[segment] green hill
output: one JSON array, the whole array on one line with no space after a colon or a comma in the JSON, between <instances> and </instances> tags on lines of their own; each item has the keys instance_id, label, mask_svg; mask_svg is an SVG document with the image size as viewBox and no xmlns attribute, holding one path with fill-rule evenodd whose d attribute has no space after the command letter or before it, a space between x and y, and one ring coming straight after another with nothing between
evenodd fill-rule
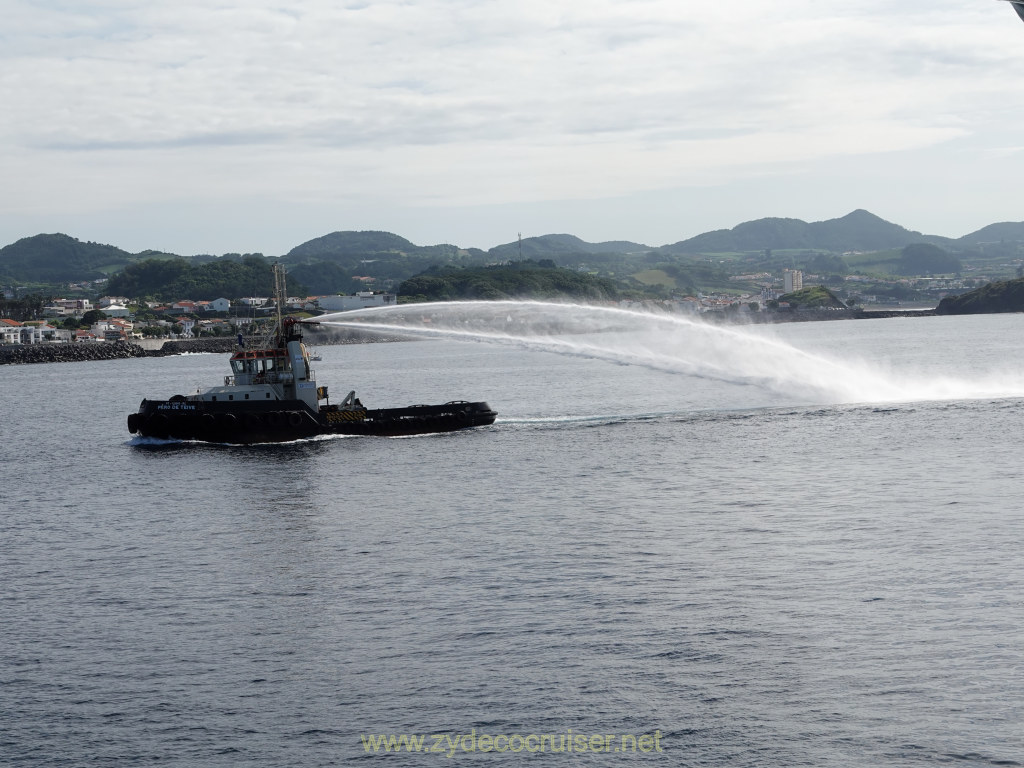
<instances>
[{"instance_id":1,"label":"green hill","mask_svg":"<svg viewBox=\"0 0 1024 768\"><path fill-rule=\"evenodd\" d=\"M399 288L399 294L407 301L486 300L514 298L567 298L587 300L604 300L616 298L622 289L613 281L555 267L544 266L532 261L521 261L506 265L475 268L443 267L430 269L403 282Z\"/></svg>"},{"instance_id":2,"label":"green hill","mask_svg":"<svg viewBox=\"0 0 1024 768\"><path fill-rule=\"evenodd\" d=\"M779 298L779 302L788 302L792 308L846 308L845 304L830 290L824 286L811 286L784 295Z\"/></svg>"},{"instance_id":3,"label":"green hill","mask_svg":"<svg viewBox=\"0 0 1024 768\"><path fill-rule=\"evenodd\" d=\"M1002 222L992 224L958 239L957 242L964 245L973 245L981 243L994 243L1003 241L1016 242L1024 242L1024 222Z\"/></svg>"},{"instance_id":4,"label":"green hill","mask_svg":"<svg viewBox=\"0 0 1024 768\"><path fill-rule=\"evenodd\" d=\"M571 234L549 234L506 243L488 251L449 244L419 246L398 235L382 231L338 231L303 242L280 258L294 278L316 293L352 292L366 284L357 278L375 278L378 286L395 285L434 266L482 267L488 264L526 259L551 261L556 266L585 269L616 281L639 275L635 284L659 285L665 290L687 290L729 288L728 276L794 268L821 275L845 274L851 271L883 274L946 274L957 271L956 259L990 277L1009 277L1024 258L1024 222L997 222L956 240L912 232L861 209L840 218L810 223L790 218L764 218L656 248L630 241L587 242ZM148 250L133 254L112 245L84 242L63 234L40 234L0 248L0 284L48 286L112 277L130 264L153 259L184 260L195 266L262 254L199 255L188 257ZM923 260L905 252L906 247L929 246L943 249L949 259L934 251ZM655 275L650 270L666 272L666 277Z\"/></svg>"},{"instance_id":5,"label":"green hill","mask_svg":"<svg viewBox=\"0 0 1024 768\"><path fill-rule=\"evenodd\" d=\"M291 249L283 258L284 263L307 263L317 260L331 260L341 263L378 258L399 257L422 257L447 258L473 256L483 258L484 252L479 249L464 249L452 244L442 244L427 246L418 246L406 239L392 233L380 231L338 231L303 243Z\"/></svg>"},{"instance_id":6,"label":"green hill","mask_svg":"<svg viewBox=\"0 0 1024 768\"><path fill-rule=\"evenodd\" d=\"M1024 312L1024 277L1012 280L993 282L958 296L948 296L942 299L936 309L937 314L944 315Z\"/></svg>"},{"instance_id":7,"label":"green hill","mask_svg":"<svg viewBox=\"0 0 1024 768\"><path fill-rule=\"evenodd\" d=\"M186 298L197 300L211 300L222 297L231 299L246 296L272 296L274 291L274 281L270 262L261 256L247 256L239 260L224 258L204 263L192 264L184 259L151 259L129 265L119 274L111 278L107 288L111 294L132 297L151 297L163 300ZM288 279L289 295L307 295L308 289L296 280Z\"/></svg>"},{"instance_id":8,"label":"green hill","mask_svg":"<svg viewBox=\"0 0 1024 768\"><path fill-rule=\"evenodd\" d=\"M549 258L559 262L559 257L603 254L642 253L652 250L649 246L627 241L610 241L598 243L589 243L575 236L567 234L549 234L525 239L496 246L488 251L488 256L500 260L532 259L537 260Z\"/></svg>"},{"instance_id":9,"label":"green hill","mask_svg":"<svg viewBox=\"0 0 1024 768\"><path fill-rule=\"evenodd\" d=\"M388 232L378 231L338 231L305 242L291 249L286 256L293 258L315 256L362 256L379 253L412 253L420 248L404 238Z\"/></svg>"},{"instance_id":10,"label":"green hill","mask_svg":"<svg viewBox=\"0 0 1024 768\"><path fill-rule=\"evenodd\" d=\"M486 261L484 252L479 249L465 249L449 244L419 246L399 236L388 232L372 231L339 231L306 242L290 250L281 260L289 269L289 274L306 284L313 293L351 292L365 287L355 277L370 277L384 281L402 281L434 265L453 264L472 264L483 265Z\"/></svg>"},{"instance_id":11,"label":"green hill","mask_svg":"<svg viewBox=\"0 0 1024 768\"><path fill-rule=\"evenodd\" d=\"M133 258L131 254L114 246L80 241L70 236L59 234L42 234L21 239L12 244L0 249L0 279L7 281L46 283L60 283L100 279L132 262Z\"/></svg>"},{"instance_id":12,"label":"green hill","mask_svg":"<svg viewBox=\"0 0 1024 768\"><path fill-rule=\"evenodd\" d=\"M922 235L886 221L865 210L856 210L842 218L810 223L798 219L768 218L743 223L729 230L717 230L661 248L662 251L673 253L712 253L757 251L781 249L816 249L834 252L857 251L873 251L903 247L916 242L927 242L939 245L947 245L953 242L947 238Z\"/></svg>"},{"instance_id":13,"label":"green hill","mask_svg":"<svg viewBox=\"0 0 1024 768\"><path fill-rule=\"evenodd\" d=\"M962 264L960 260L937 246L925 243L914 243L903 248L896 268L896 273L904 276L939 274L952 274L959 273L962 269Z\"/></svg>"}]
</instances>

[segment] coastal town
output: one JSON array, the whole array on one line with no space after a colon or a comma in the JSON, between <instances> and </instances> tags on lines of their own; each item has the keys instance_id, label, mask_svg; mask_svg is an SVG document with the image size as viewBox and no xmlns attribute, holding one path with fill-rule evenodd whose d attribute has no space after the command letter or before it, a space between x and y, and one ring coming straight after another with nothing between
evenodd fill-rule
<instances>
[{"instance_id":1,"label":"coastal town","mask_svg":"<svg viewBox=\"0 0 1024 768\"><path fill-rule=\"evenodd\" d=\"M274 300L267 297L220 298L210 301L183 300L170 303L146 302L134 306L126 296L104 296L96 300L58 298L42 307L43 319L20 321L0 317L0 345L21 345L59 343L136 342L148 339L197 339L205 337L230 337L246 332L254 322L273 313L275 306ZM311 315L394 304L395 294L364 291L348 296L289 297L283 311Z\"/></svg>"},{"instance_id":2,"label":"coastal town","mask_svg":"<svg viewBox=\"0 0 1024 768\"><path fill-rule=\"evenodd\" d=\"M103 296L96 298L55 298L41 307L39 319L18 320L0 317L0 345L21 345L63 343L130 342L152 340L230 337L246 332L251 324L275 311L272 297L222 297L212 300L182 299L174 302L134 301L124 296ZM878 293L880 282L876 276L844 275L837 286L837 278L788 269L779 274L764 273L731 276L737 284L760 284L760 291L710 291L666 298L624 299L608 303L627 308L696 315L732 314L750 316L760 313L805 312L859 307L881 309L925 309L933 307L947 295L960 293L988 280L985 276L900 278L883 282L881 286L889 295ZM396 293L369 290L347 295L289 297L283 311L313 316L326 313L398 304ZM848 297L834 306L793 306L785 299L808 285L832 285L835 295ZM914 293L918 300L909 303L894 297L901 294ZM88 288L88 284L72 286L77 294ZM8 298L14 295L14 289L7 289ZM875 292L866 292L865 287L870 285Z\"/></svg>"}]
</instances>

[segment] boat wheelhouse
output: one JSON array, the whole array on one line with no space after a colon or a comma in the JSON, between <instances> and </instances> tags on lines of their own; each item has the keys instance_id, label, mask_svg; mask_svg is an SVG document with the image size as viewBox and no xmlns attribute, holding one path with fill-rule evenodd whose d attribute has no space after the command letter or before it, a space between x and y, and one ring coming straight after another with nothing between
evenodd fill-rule
<instances>
[{"instance_id":1,"label":"boat wheelhouse","mask_svg":"<svg viewBox=\"0 0 1024 768\"><path fill-rule=\"evenodd\" d=\"M230 358L231 374L224 377L223 384L187 395L176 395L165 401L143 400L138 411L128 416L128 431L148 437L230 443L282 442L328 434L396 436L443 432L493 424L497 414L484 402L453 401L440 405L415 405L402 408L366 409L351 390L340 404L330 404L327 386L318 386L300 330L303 322L280 314L285 293L283 267L274 266L278 313L273 335L253 349L241 347Z\"/></svg>"}]
</instances>

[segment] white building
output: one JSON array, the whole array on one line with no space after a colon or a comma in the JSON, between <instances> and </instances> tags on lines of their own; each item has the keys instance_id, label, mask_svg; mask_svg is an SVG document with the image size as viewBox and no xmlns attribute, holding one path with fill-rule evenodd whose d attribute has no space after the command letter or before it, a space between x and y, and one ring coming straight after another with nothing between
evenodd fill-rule
<instances>
[{"instance_id":1,"label":"white building","mask_svg":"<svg viewBox=\"0 0 1024 768\"><path fill-rule=\"evenodd\" d=\"M44 314L49 317L80 316L93 308L91 301L84 299L57 299L51 304L44 308Z\"/></svg>"},{"instance_id":2,"label":"white building","mask_svg":"<svg viewBox=\"0 0 1024 768\"><path fill-rule=\"evenodd\" d=\"M133 324L119 319L108 319L106 320L101 320L91 326L90 331L98 338L110 341L126 338L131 334L134 328Z\"/></svg>"},{"instance_id":3,"label":"white building","mask_svg":"<svg viewBox=\"0 0 1024 768\"><path fill-rule=\"evenodd\" d=\"M70 330L58 328L47 327L42 330L44 341L51 343L71 343L72 339L72 334Z\"/></svg>"},{"instance_id":4,"label":"white building","mask_svg":"<svg viewBox=\"0 0 1024 768\"><path fill-rule=\"evenodd\" d=\"M57 299L54 303L69 311L68 314L83 313L89 311L94 308L92 304L88 299Z\"/></svg>"},{"instance_id":5,"label":"white building","mask_svg":"<svg viewBox=\"0 0 1024 768\"><path fill-rule=\"evenodd\" d=\"M106 308L112 305L126 305L129 303L129 299L125 297L105 296L98 300L96 307L106 312Z\"/></svg>"},{"instance_id":6,"label":"white building","mask_svg":"<svg viewBox=\"0 0 1024 768\"><path fill-rule=\"evenodd\" d=\"M791 293L803 289L803 276L801 270L785 270L784 275L784 293Z\"/></svg>"},{"instance_id":7,"label":"white building","mask_svg":"<svg viewBox=\"0 0 1024 768\"><path fill-rule=\"evenodd\" d=\"M68 342L72 339L70 331L56 328L45 323L25 323L16 328L20 336L16 339L4 343L14 343L26 345L31 344L54 343ZM13 339L7 331L4 335L4 339Z\"/></svg>"},{"instance_id":8,"label":"white building","mask_svg":"<svg viewBox=\"0 0 1024 768\"><path fill-rule=\"evenodd\" d=\"M396 301L396 295L387 293L375 293L371 291L364 291L348 296L339 295L319 297L317 301L321 309L328 311L345 311L373 307L394 305Z\"/></svg>"},{"instance_id":9,"label":"white building","mask_svg":"<svg viewBox=\"0 0 1024 768\"><path fill-rule=\"evenodd\" d=\"M21 344L21 332L22 326L19 322L7 319L0 319L0 344Z\"/></svg>"}]
</instances>

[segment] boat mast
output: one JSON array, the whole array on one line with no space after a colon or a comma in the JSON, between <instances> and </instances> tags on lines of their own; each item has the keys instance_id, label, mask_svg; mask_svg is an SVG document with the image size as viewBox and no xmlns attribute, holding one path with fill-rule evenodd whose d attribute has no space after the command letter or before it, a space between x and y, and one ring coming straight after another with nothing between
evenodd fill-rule
<instances>
[{"instance_id":1,"label":"boat mast","mask_svg":"<svg viewBox=\"0 0 1024 768\"><path fill-rule=\"evenodd\" d=\"M285 300L286 282L285 270L282 264L274 264L273 267L275 298L277 332L282 338L284 334L282 311L282 306Z\"/></svg>"}]
</instances>

